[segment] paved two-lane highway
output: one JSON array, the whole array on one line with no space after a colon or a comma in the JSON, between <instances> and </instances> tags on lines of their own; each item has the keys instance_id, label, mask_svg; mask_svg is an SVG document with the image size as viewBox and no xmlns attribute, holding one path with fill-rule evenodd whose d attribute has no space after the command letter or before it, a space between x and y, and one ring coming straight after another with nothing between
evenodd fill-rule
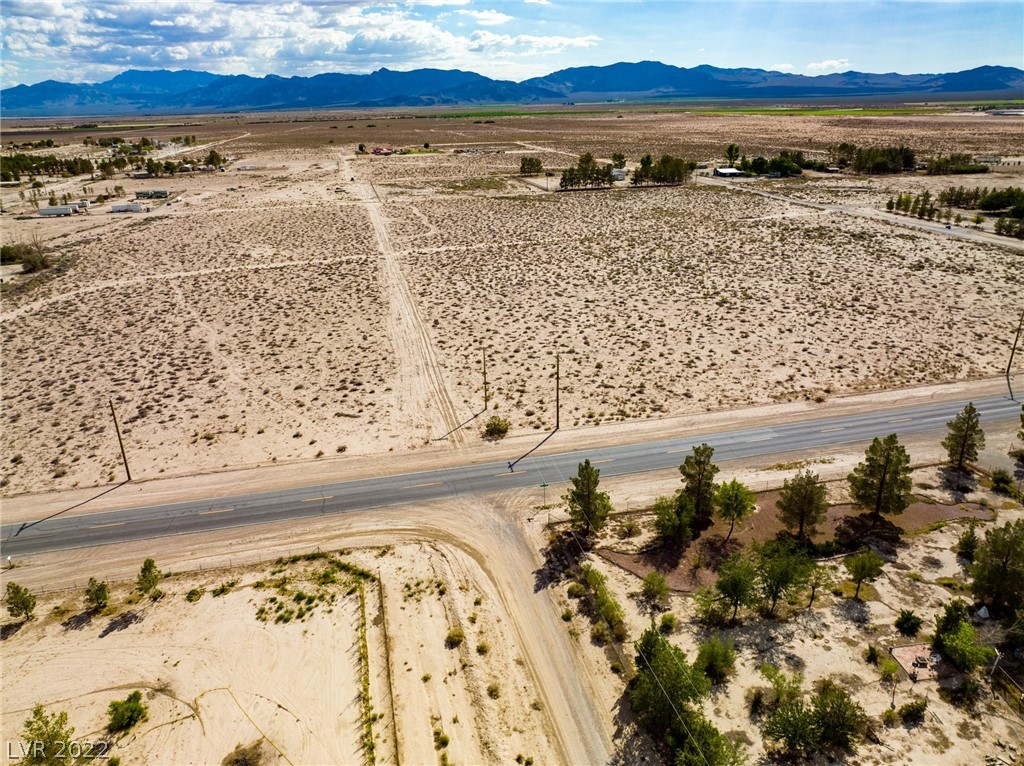
<instances>
[{"instance_id":1,"label":"paved two-lane highway","mask_svg":"<svg viewBox=\"0 0 1024 766\"><path fill-rule=\"evenodd\" d=\"M0 556L15 556L138 540L374 508L391 508L445 498L562 482L576 473L578 463L587 457L598 464L604 477L659 470L678 466L695 443L706 442L715 448L715 459L720 461L811 449L823 449L836 445L867 440L893 432L909 434L941 429L964 407L965 401L911 406L871 413L805 420L777 426L749 428L696 436L688 435L651 442L530 457L518 464L513 474L504 462L481 463L300 488L81 515L60 515L35 523L0 526ZM1001 396L975 401L983 423L1017 418L1021 405Z\"/></svg>"}]
</instances>

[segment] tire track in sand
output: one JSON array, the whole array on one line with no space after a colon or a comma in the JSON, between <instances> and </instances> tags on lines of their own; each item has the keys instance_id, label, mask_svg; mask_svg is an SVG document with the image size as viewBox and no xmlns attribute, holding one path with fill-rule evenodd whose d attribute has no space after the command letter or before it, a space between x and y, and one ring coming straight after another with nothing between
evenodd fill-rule
<instances>
[{"instance_id":1,"label":"tire track in sand","mask_svg":"<svg viewBox=\"0 0 1024 766\"><path fill-rule=\"evenodd\" d=\"M411 433L422 431L426 439L435 439L457 427L460 423L449 395L429 337L402 269L389 232L383 208L371 185L356 185L361 193L354 194L361 200L371 223L382 256L380 273L382 290L390 309L388 329L393 345L397 368L395 389L398 393L396 404L400 427ZM464 435L460 429L449 436L448 441L457 446L464 445Z\"/></svg>"}]
</instances>

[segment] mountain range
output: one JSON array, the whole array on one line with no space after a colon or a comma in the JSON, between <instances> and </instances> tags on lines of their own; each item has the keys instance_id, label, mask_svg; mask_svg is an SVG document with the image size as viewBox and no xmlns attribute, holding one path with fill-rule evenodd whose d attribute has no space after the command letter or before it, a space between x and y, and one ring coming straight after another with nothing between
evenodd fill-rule
<instances>
[{"instance_id":1,"label":"mountain range","mask_svg":"<svg viewBox=\"0 0 1024 766\"><path fill-rule=\"evenodd\" d=\"M0 91L0 114L5 117L75 116L322 109L348 107L445 106L509 103L526 104L625 100L722 99L737 100L846 99L959 98L1008 100L1024 98L1024 69L988 65L960 72L937 74L913 74L848 72L809 76L748 68L726 69L705 65L683 68L650 61L572 68L519 82L495 80L469 71L426 69L398 72L383 68L369 74L326 73L308 77L221 75L189 70L128 70L103 83L77 84L49 80L32 85L20 85Z\"/></svg>"}]
</instances>

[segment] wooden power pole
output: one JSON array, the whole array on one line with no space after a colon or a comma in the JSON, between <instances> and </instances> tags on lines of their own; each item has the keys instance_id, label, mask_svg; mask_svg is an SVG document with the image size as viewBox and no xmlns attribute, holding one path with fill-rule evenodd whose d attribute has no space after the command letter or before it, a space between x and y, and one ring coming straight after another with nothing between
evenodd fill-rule
<instances>
[{"instance_id":1,"label":"wooden power pole","mask_svg":"<svg viewBox=\"0 0 1024 766\"><path fill-rule=\"evenodd\" d=\"M123 440L112 399L110 399L109 403L115 429L119 444L128 481L132 480Z\"/></svg>"}]
</instances>

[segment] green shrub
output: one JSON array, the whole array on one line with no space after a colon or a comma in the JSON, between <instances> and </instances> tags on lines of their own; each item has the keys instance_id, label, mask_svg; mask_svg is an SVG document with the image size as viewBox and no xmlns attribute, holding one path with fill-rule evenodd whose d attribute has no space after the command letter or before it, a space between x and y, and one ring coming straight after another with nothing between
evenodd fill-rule
<instances>
[{"instance_id":1,"label":"green shrub","mask_svg":"<svg viewBox=\"0 0 1024 766\"><path fill-rule=\"evenodd\" d=\"M723 639L718 636L712 636L705 642L701 643L693 666L704 674L712 683L721 683L733 672L735 664L735 649L732 641L728 639Z\"/></svg>"},{"instance_id":2,"label":"green shrub","mask_svg":"<svg viewBox=\"0 0 1024 766\"><path fill-rule=\"evenodd\" d=\"M897 714L904 723L920 723L924 721L925 713L927 706L927 699L920 698L903 705L898 709Z\"/></svg>"},{"instance_id":3,"label":"green shrub","mask_svg":"<svg viewBox=\"0 0 1024 766\"><path fill-rule=\"evenodd\" d=\"M992 490L997 493L1010 496L1014 493L1013 479L1010 473L1006 469L998 468L991 473L992 485Z\"/></svg>"},{"instance_id":4,"label":"green shrub","mask_svg":"<svg viewBox=\"0 0 1024 766\"><path fill-rule=\"evenodd\" d=\"M464 632L460 627L453 627L448 633L445 640L445 646L449 649L457 648L462 644L465 639Z\"/></svg>"},{"instance_id":5,"label":"green shrub","mask_svg":"<svg viewBox=\"0 0 1024 766\"><path fill-rule=\"evenodd\" d=\"M877 665L880 657L880 653L876 646L869 644L865 653L865 660L870 664Z\"/></svg>"},{"instance_id":6,"label":"green shrub","mask_svg":"<svg viewBox=\"0 0 1024 766\"><path fill-rule=\"evenodd\" d=\"M902 635L909 637L915 637L919 631L923 623L923 619L910 610L902 609L899 615L895 622L895 626Z\"/></svg>"},{"instance_id":7,"label":"green shrub","mask_svg":"<svg viewBox=\"0 0 1024 766\"><path fill-rule=\"evenodd\" d=\"M109 722L107 728L112 733L129 729L147 716L147 710L145 705L142 701L142 692L137 690L133 692L124 700L116 700L111 702L108 707Z\"/></svg>"},{"instance_id":8,"label":"green shrub","mask_svg":"<svg viewBox=\"0 0 1024 766\"><path fill-rule=\"evenodd\" d=\"M511 421L496 415L488 419L484 428L483 438L489 440L500 440L506 436L511 426Z\"/></svg>"},{"instance_id":9,"label":"green shrub","mask_svg":"<svg viewBox=\"0 0 1024 766\"><path fill-rule=\"evenodd\" d=\"M610 635L607 625L603 622L596 622L591 629L591 639L595 644L603 645L608 642Z\"/></svg>"},{"instance_id":10,"label":"green shrub","mask_svg":"<svg viewBox=\"0 0 1024 766\"><path fill-rule=\"evenodd\" d=\"M667 634L673 633L676 627L677 619L673 613L664 613L661 617L659 629L662 633Z\"/></svg>"},{"instance_id":11,"label":"green shrub","mask_svg":"<svg viewBox=\"0 0 1024 766\"><path fill-rule=\"evenodd\" d=\"M643 578L642 595L645 600L653 606L663 604L668 598L670 592L664 577L658 572L652 571Z\"/></svg>"},{"instance_id":12,"label":"green shrub","mask_svg":"<svg viewBox=\"0 0 1024 766\"><path fill-rule=\"evenodd\" d=\"M476 652L481 655L486 655L489 653L490 649L489 643L485 640L478 641L476 648Z\"/></svg>"},{"instance_id":13,"label":"green shrub","mask_svg":"<svg viewBox=\"0 0 1024 766\"><path fill-rule=\"evenodd\" d=\"M487 686L487 692L488 696L492 699L498 699L500 695L500 686L496 683L493 682Z\"/></svg>"},{"instance_id":14,"label":"green shrub","mask_svg":"<svg viewBox=\"0 0 1024 766\"><path fill-rule=\"evenodd\" d=\"M975 529L976 524L972 521L965 532L959 538L955 548L957 554L970 562L974 561L978 546L980 542Z\"/></svg>"},{"instance_id":15,"label":"green shrub","mask_svg":"<svg viewBox=\"0 0 1024 766\"><path fill-rule=\"evenodd\" d=\"M899 716L895 710L888 708L883 711L882 718L882 722L885 727L890 728L896 725L899 721Z\"/></svg>"},{"instance_id":16,"label":"green shrub","mask_svg":"<svg viewBox=\"0 0 1024 766\"><path fill-rule=\"evenodd\" d=\"M215 597L219 597L228 593L237 585L237 580L232 580L221 584L212 590L212 595Z\"/></svg>"},{"instance_id":17,"label":"green shrub","mask_svg":"<svg viewBox=\"0 0 1024 766\"><path fill-rule=\"evenodd\" d=\"M90 578L85 593L85 599L86 603L89 608L98 610L103 608L107 605L109 598L109 589L105 582L98 581L94 578Z\"/></svg>"},{"instance_id":18,"label":"green shrub","mask_svg":"<svg viewBox=\"0 0 1024 766\"><path fill-rule=\"evenodd\" d=\"M581 583L573 582L568 587L567 593L570 598L582 598L586 593L586 589Z\"/></svg>"}]
</instances>

